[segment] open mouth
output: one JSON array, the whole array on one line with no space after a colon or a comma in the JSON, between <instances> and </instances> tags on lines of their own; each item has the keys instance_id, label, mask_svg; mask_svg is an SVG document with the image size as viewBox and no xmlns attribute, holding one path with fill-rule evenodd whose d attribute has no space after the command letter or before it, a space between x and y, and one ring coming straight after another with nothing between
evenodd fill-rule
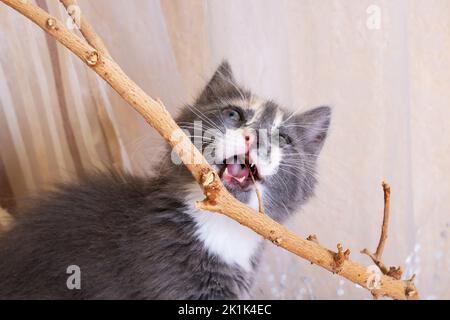
<instances>
[{"instance_id":1,"label":"open mouth","mask_svg":"<svg viewBox=\"0 0 450 320\"><path fill-rule=\"evenodd\" d=\"M241 187L242 189L246 189L250 187L257 181L261 180L258 170L257 165L251 162L247 154L244 159L240 159L237 155L223 160L223 164L219 165L219 175L223 182L230 185Z\"/></svg>"}]
</instances>

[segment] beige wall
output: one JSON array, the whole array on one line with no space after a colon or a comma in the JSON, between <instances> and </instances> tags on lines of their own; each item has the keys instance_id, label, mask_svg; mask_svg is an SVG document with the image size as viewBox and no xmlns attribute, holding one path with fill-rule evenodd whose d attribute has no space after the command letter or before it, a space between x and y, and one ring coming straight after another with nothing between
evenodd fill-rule
<instances>
[{"instance_id":1,"label":"beige wall","mask_svg":"<svg viewBox=\"0 0 450 320\"><path fill-rule=\"evenodd\" d=\"M315 198L289 223L289 227L304 236L315 232L322 244L333 247L340 242L351 249L353 258L367 264L369 260L358 253L363 247L376 247L382 213L381 180L390 181L393 190L391 231L385 254L387 263L405 265L407 274L417 273L417 284L424 298L450 298L450 199L450 0L331 1L218 0L202 1L173 0L157 1L79 0L81 8L103 37L112 54L128 74L151 95L161 97L174 115L184 102L191 102L218 63L224 58L229 59L239 80L262 96L273 98L292 110L327 104L333 107L333 121L330 135L320 160L319 186ZM148 172L155 158L155 148L162 148L161 139L114 93L66 50L47 40L42 31L2 4L0 10L0 196L2 205L12 207L29 194L56 181L83 174L88 169L110 163L138 172ZM259 298L371 298L365 291L281 250L269 245L253 296ZM381 17L380 29L369 29L365 22L372 16L365 11L372 5L379 6ZM66 19L56 0L38 0L39 4Z\"/></svg>"}]
</instances>

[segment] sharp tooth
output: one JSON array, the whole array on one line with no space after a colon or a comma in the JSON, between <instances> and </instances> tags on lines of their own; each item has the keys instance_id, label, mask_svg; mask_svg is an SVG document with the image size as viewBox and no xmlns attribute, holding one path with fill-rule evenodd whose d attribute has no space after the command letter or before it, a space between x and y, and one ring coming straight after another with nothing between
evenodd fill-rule
<instances>
[{"instance_id":1,"label":"sharp tooth","mask_svg":"<svg viewBox=\"0 0 450 320\"><path fill-rule=\"evenodd\" d=\"M229 175L228 170L228 168L226 167L223 174L225 176Z\"/></svg>"},{"instance_id":2,"label":"sharp tooth","mask_svg":"<svg viewBox=\"0 0 450 320\"><path fill-rule=\"evenodd\" d=\"M250 166L252 168L256 167L254 166L256 165L252 163Z\"/></svg>"},{"instance_id":3,"label":"sharp tooth","mask_svg":"<svg viewBox=\"0 0 450 320\"><path fill-rule=\"evenodd\" d=\"M233 178L236 180L240 182L241 183L243 183L245 181L246 177L244 176L245 177L237 178Z\"/></svg>"}]
</instances>

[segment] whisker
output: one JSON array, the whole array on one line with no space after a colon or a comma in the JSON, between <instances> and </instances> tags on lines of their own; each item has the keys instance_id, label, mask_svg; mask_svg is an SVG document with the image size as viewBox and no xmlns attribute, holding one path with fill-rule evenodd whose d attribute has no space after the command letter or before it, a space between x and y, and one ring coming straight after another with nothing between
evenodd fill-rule
<instances>
[{"instance_id":1,"label":"whisker","mask_svg":"<svg viewBox=\"0 0 450 320\"><path fill-rule=\"evenodd\" d=\"M213 128L217 129L222 132L222 130L214 123L203 114L197 107L188 105L186 106L196 115L202 120L210 124Z\"/></svg>"}]
</instances>

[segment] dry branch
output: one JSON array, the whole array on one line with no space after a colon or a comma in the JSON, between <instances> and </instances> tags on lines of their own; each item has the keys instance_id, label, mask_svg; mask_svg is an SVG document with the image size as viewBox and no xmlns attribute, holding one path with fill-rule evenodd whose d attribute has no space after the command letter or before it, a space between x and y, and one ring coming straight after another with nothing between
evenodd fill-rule
<instances>
[{"instance_id":1,"label":"dry branch","mask_svg":"<svg viewBox=\"0 0 450 320\"><path fill-rule=\"evenodd\" d=\"M380 237L379 242L377 246L376 252L372 254L368 249L362 249L361 253L369 256L372 260L378 267L383 274L387 275L399 280L401 278L403 271L401 266L395 267L387 267L382 261L382 256L384 249L385 243L388 237L388 230L390 210L390 200L391 190L389 184L383 181L382 185L384 194L384 208L383 219Z\"/></svg>"},{"instance_id":2,"label":"dry branch","mask_svg":"<svg viewBox=\"0 0 450 320\"><path fill-rule=\"evenodd\" d=\"M265 210L264 209L262 197L258 187L257 186L255 179L251 170L249 170L250 176L255 187L255 191L257 196L258 201L258 205L259 211L260 213L265 214Z\"/></svg>"},{"instance_id":3,"label":"dry branch","mask_svg":"<svg viewBox=\"0 0 450 320\"><path fill-rule=\"evenodd\" d=\"M380 260L384 249L385 243L387 239L388 233L389 216L390 212L390 186L385 182L382 183L382 184L384 195L384 210L382 228L379 243L376 250L375 257L379 258Z\"/></svg>"},{"instance_id":4,"label":"dry branch","mask_svg":"<svg viewBox=\"0 0 450 320\"><path fill-rule=\"evenodd\" d=\"M219 212L233 219L281 247L299 256L332 272L336 272L341 276L367 289L371 274L365 267L348 259L349 251L343 251L342 246L338 246L338 252L334 252L323 247L314 241L309 241L298 236L273 220L266 215L260 214L237 200L224 188L218 176L195 147L187 136L183 133L160 101L151 98L129 78L107 53L103 43L86 21L82 19L81 31L87 41L85 41L65 28L63 24L43 10L25 0L0 0L31 20L59 42L70 50L106 81L151 125L157 130L176 152L202 188L206 197L203 201L196 203L198 207L207 211ZM417 299L418 295L412 281L402 281L386 275L382 275L379 287L372 291L381 296L388 296L395 299ZM66 5L73 4L73 1L62 1ZM192 159L201 160L193 163Z\"/></svg>"}]
</instances>

